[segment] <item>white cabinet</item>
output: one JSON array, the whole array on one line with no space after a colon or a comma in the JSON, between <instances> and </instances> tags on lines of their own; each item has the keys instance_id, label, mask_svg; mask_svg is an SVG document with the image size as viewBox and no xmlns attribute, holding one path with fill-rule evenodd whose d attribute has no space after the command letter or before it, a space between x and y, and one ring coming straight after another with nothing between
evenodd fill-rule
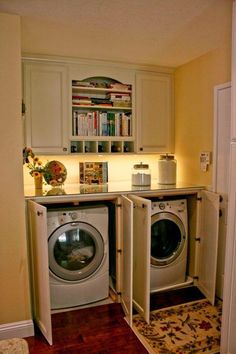
<instances>
[{"instance_id":1,"label":"white cabinet","mask_svg":"<svg viewBox=\"0 0 236 354\"><path fill-rule=\"evenodd\" d=\"M122 223L121 232L120 273L120 278L121 284L119 289L122 297L124 296L126 300L125 307L125 312L129 320L130 326L132 323L132 304L139 313L149 322L150 308L150 253L151 231L151 200L133 195L130 195L121 197L120 210L121 216L119 219ZM217 258L218 233L219 211L219 195L211 192L203 191L197 195L185 195L188 201L189 221L189 237L188 264L187 275L193 278L194 283L208 299L213 305L215 300L215 293Z\"/></svg>"},{"instance_id":2,"label":"white cabinet","mask_svg":"<svg viewBox=\"0 0 236 354\"><path fill-rule=\"evenodd\" d=\"M145 72L138 72L136 75L136 109L137 131L137 152L144 153L153 153L174 152L174 129L173 104L173 89L172 76L169 74L161 74Z\"/></svg>"},{"instance_id":3,"label":"white cabinet","mask_svg":"<svg viewBox=\"0 0 236 354\"><path fill-rule=\"evenodd\" d=\"M130 65L101 62L96 61L86 64L86 61L77 60L72 64L68 59L55 61L25 58L23 64L25 115L25 145L30 147L37 153L43 154L126 153L153 153L174 152L173 85L173 78L171 73L158 73L146 71L140 71ZM107 129L101 129L103 120Z\"/></svg>"},{"instance_id":4,"label":"white cabinet","mask_svg":"<svg viewBox=\"0 0 236 354\"><path fill-rule=\"evenodd\" d=\"M64 154L68 153L68 115L69 111L68 100L68 79L66 66L53 63L31 62L24 61L23 65L24 77L24 101L26 110L25 115L25 126L26 130L25 137L25 145L31 147L36 153L45 154Z\"/></svg>"},{"instance_id":5,"label":"white cabinet","mask_svg":"<svg viewBox=\"0 0 236 354\"><path fill-rule=\"evenodd\" d=\"M132 325L132 314L133 306L149 323L150 309L150 264L151 222L151 197L144 198L134 194L119 195L116 199L110 199L116 206L116 222L117 236L116 245L117 261L116 265L117 271L116 289L130 325ZM189 243L188 274L195 279L194 282L211 302L214 303L217 247L218 240L217 229L219 214L219 196L212 192L200 191L181 195L187 199L189 216ZM29 200L28 202L32 267L32 282L34 291L33 298L35 319L41 331L51 345L52 339L50 299L48 253L46 207ZM151 196L158 199L158 194ZM77 198L80 204L84 201ZM159 196L163 199L163 195Z\"/></svg>"}]
</instances>

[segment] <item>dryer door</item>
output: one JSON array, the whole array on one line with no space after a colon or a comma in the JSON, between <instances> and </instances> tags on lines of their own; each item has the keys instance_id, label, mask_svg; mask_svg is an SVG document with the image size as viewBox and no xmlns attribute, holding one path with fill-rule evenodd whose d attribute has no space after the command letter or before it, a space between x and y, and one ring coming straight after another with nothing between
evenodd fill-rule
<instances>
[{"instance_id":1,"label":"dryer door","mask_svg":"<svg viewBox=\"0 0 236 354\"><path fill-rule=\"evenodd\" d=\"M182 220L175 215L169 212L160 212L152 216L151 223L151 265L159 267L165 266L173 262L181 253L183 249L186 239L186 233Z\"/></svg>"},{"instance_id":2,"label":"dryer door","mask_svg":"<svg viewBox=\"0 0 236 354\"><path fill-rule=\"evenodd\" d=\"M48 242L49 250L49 268L53 274L61 279L72 282L76 281L80 281L90 276L98 269L102 262L104 257L104 242L102 237L98 230L91 225L84 222L72 222L63 225L54 231L49 238Z\"/></svg>"}]
</instances>

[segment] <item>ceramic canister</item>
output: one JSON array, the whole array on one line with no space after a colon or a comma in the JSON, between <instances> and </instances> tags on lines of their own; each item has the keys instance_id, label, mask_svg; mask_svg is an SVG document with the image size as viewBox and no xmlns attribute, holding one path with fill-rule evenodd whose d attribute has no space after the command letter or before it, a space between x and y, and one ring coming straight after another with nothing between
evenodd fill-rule
<instances>
[{"instance_id":1,"label":"ceramic canister","mask_svg":"<svg viewBox=\"0 0 236 354\"><path fill-rule=\"evenodd\" d=\"M158 161L158 175L159 175L158 179L158 183L161 184L176 184L176 166L177 164L175 159L173 155L164 154L166 155L161 155L159 160Z\"/></svg>"}]
</instances>

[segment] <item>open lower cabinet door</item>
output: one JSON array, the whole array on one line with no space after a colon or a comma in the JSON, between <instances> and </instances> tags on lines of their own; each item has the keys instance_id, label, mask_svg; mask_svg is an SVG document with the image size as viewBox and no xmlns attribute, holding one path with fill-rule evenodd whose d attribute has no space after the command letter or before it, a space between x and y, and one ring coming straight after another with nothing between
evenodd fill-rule
<instances>
[{"instance_id":1,"label":"open lower cabinet door","mask_svg":"<svg viewBox=\"0 0 236 354\"><path fill-rule=\"evenodd\" d=\"M121 247L122 251L121 256L121 282L122 286L121 291L121 303L126 316L126 318L130 326L132 326L132 318L133 310L132 312L133 286L133 202L123 195L121 198L121 208L122 212L121 229Z\"/></svg>"},{"instance_id":2,"label":"open lower cabinet door","mask_svg":"<svg viewBox=\"0 0 236 354\"><path fill-rule=\"evenodd\" d=\"M137 196L132 195L128 195L128 197L133 203L133 304L136 309L149 324L150 312L150 250L151 228L151 201Z\"/></svg>"},{"instance_id":3,"label":"open lower cabinet door","mask_svg":"<svg viewBox=\"0 0 236 354\"><path fill-rule=\"evenodd\" d=\"M34 298L34 318L40 330L50 345L52 345L52 336L51 313L50 299L49 276L48 250L47 229L47 209L44 207L32 201L28 201L29 222L30 232L31 255L32 277L32 282Z\"/></svg>"},{"instance_id":4,"label":"open lower cabinet door","mask_svg":"<svg viewBox=\"0 0 236 354\"><path fill-rule=\"evenodd\" d=\"M199 232L200 240L198 256L198 286L201 291L214 306L215 297L217 263L218 243L219 214L219 195L213 192L203 191L201 194L201 201L199 207Z\"/></svg>"}]
</instances>

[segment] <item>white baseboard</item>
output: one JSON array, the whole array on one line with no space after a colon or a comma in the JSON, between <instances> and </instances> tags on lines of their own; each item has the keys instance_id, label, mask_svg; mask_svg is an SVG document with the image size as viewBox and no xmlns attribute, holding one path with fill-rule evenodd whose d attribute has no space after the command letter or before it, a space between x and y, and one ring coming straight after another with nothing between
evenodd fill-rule
<instances>
[{"instance_id":1,"label":"white baseboard","mask_svg":"<svg viewBox=\"0 0 236 354\"><path fill-rule=\"evenodd\" d=\"M11 323L4 324L0 325L0 340L14 338L23 338L27 337L34 336L34 328L33 321L31 320L25 320L27 321L22 321Z\"/></svg>"}]
</instances>

